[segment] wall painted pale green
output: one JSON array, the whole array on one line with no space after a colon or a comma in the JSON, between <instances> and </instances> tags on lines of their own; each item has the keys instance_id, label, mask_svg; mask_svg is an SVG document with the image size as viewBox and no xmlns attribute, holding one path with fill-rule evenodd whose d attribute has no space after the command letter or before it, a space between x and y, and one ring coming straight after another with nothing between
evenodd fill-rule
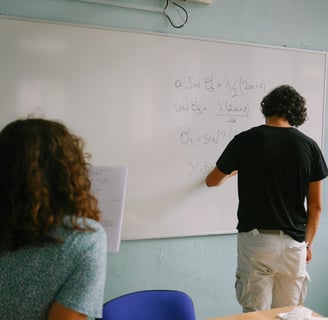
<instances>
[{"instance_id":1,"label":"wall painted pale green","mask_svg":"<svg viewBox=\"0 0 328 320\"><path fill-rule=\"evenodd\" d=\"M188 10L189 20L186 26L181 29L173 29L162 14L84 3L74 0L0 0L0 13L4 15L96 25L148 31L180 34L184 35L291 47L324 51L328 51L328 39L327 35L328 25L328 0L215 0L212 5L179 2ZM202 319L242 312L234 297L234 273L236 265L236 235L210 236L151 240L123 241L119 253L109 253L108 275L106 287L106 300L136 290L160 288L179 289L190 294L194 302L198 319ZM312 280L306 302L307 306L324 315L328 315L328 280L327 273L328 259L327 190L325 182L323 218L314 247L314 257L308 269ZM164 0L126 0L125 3L162 7ZM328 143L327 132L325 135L325 154L327 157Z\"/></svg>"}]
</instances>

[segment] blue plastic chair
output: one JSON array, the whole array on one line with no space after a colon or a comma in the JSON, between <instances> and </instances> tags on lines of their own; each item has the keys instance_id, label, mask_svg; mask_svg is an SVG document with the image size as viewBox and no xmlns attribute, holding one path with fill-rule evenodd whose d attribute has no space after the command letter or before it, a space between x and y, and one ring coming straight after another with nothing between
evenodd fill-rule
<instances>
[{"instance_id":1,"label":"blue plastic chair","mask_svg":"<svg viewBox=\"0 0 328 320\"><path fill-rule=\"evenodd\" d=\"M118 297L105 303L103 307L103 316L102 320L196 320L194 306L191 297L184 292L173 290L146 290L131 293Z\"/></svg>"}]
</instances>

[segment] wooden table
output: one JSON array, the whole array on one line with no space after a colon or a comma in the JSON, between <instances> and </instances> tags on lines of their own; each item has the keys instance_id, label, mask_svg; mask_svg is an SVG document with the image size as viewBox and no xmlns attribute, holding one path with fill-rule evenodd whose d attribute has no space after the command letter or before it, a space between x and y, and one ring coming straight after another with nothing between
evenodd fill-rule
<instances>
[{"instance_id":1,"label":"wooden table","mask_svg":"<svg viewBox=\"0 0 328 320\"><path fill-rule=\"evenodd\" d=\"M291 307L274 308L269 310L252 312L239 314L220 317L208 319L209 320L274 320L272 319L277 320L279 319L277 317L278 313L283 313L288 312L294 308L294 306L289 306ZM314 311L312 315L316 317L320 317L321 316L317 313L315 312Z\"/></svg>"}]
</instances>

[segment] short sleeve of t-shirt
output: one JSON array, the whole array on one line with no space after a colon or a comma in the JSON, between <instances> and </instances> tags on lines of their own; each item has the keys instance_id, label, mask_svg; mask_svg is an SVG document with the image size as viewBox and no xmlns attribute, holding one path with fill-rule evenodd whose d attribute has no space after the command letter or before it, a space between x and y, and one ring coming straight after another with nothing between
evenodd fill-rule
<instances>
[{"instance_id":1,"label":"short sleeve of t-shirt","mask_svg":"<svg viewBox=\"0 0 328 320\"><path fill-rule=\"evenodd\" d=\"M217 168L221 170L222 172L226 174L230 174L230 173L238 168L239 155L242 145L240 142L240 135L236 135L230 142L224 150L219 158L216 163Z\"/></svg>"},{"instance_id":2,"label":"short sleeve of t-shirt","mask_svg":"<svg viewBox=\"0 0 328 320\"><path fill-rule=\"evenodd\" d=\"M72 242L66 241L65 245L70 246L69 255L66 256L66 259L74 259L74 268L68 278L60 289L55 299L59 303L69 308L81 313L86 314L92 317L102 317L103 296L106 270L106 234L102 227L94 232L87 232L82 233L73 239Z\"/></svg>"},{"instance_id":3,"label":"short sleeve of t-shirt","mask_svg":"<svg viewBox=\"0 0 328 320\"><path fill-rule=\"evenodd\" d=\"M328 176L328 169L322 153L319 147L316 143L314 143L315 155L312 174L311 176L311 180L312 182L321 180L327 176Z\"/></svg>"}]
</instances>

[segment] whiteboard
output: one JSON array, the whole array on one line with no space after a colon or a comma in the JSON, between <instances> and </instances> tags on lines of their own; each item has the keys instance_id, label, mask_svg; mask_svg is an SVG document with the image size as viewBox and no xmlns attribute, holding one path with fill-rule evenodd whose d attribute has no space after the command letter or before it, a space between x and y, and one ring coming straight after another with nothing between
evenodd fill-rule
<instances>
[{"instance_id":1,"label":"whiteboard","mask_svg":"<svg viewBox=\"0 0 328 320\"><path fill-rule=\"evenodd\" d=\"M98 166L121 166L129 168L122 233L122 239L141 239L218 234L235 232L236 224L237 194L236 179L232 178L219 188L206 188L203 179L213 167L220 153L235 134L252 126L262 124L264 120L260 112L260 102L265 94L274 87L283 84L293 85L307 100L309 119L300 129L312 137L321 145L324 114L326 58L325 53L192 38L90 27L0 18L1 61L0 66L1 126L17 117L33 112L51 119L61 119L77 134L85 138L87 150L93 155L92 164Z\"/></svg>"}]
</instances>

